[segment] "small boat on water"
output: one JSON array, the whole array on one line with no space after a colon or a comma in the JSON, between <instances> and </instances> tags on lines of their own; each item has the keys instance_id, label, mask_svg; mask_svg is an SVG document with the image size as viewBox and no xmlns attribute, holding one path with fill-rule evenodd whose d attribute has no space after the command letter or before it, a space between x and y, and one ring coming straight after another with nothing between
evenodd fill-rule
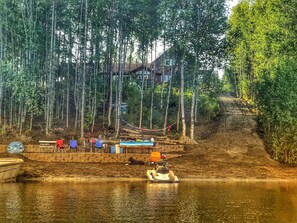
<instances>
[{"instance_id":1,"label":"small boat on water","mask_svg":"<svg viewBox=\"0 0 297 223\"><path fill-rule=\"evenodd\" d=\"M162 165L156 165L156 167L151 170L147 170L147 171L146 175L150 182L159 183L178 183L179 181L178 177L174 175L173 171L169 170L169 168L164 164Z\"/></svg>"},{"instance_id":2,"label":"small boat on water","mask_svg":"<svg viewBox=\"0 0 297 223\"><path fill-rule=\"evenodd\" d=\"M0 182L11 182L16 181L16 178L20 170L21 165L24 161L22 159L12 158L0 158Z\"/></svg>"}]
</instances>

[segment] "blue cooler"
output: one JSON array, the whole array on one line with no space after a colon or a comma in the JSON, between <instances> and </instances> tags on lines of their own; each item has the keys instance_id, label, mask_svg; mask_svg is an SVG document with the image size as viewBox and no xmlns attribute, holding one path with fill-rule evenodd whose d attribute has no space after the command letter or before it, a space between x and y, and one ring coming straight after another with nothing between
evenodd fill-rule
<instances>
[{"instance_id":1,"label":"blue cooler","mask_svg":"<svg viewBox=\"0 0 297 223\"><path fill-rule=\"evenodd\" d=\"M115 154L116 153L116 149L115 146L110 146L110 153L111 153Z\"/></svg>"}]
</instances>

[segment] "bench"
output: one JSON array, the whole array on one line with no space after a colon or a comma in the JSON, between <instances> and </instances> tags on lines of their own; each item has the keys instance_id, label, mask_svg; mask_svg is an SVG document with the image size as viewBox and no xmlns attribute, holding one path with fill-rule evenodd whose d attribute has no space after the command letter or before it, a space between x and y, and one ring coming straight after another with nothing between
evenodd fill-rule
<instances>
[{"instance_id":1,"label":"bench","mask_svg":"<svg viewBox=\"0 0 297 223\"><path fill-rule=\"evenodd\" d=\"M56 146L56 141L44 141L42 140L40 141L39 142L40 153L43 149L52 149L54 153Z\"/></svg>"}]
</instances>

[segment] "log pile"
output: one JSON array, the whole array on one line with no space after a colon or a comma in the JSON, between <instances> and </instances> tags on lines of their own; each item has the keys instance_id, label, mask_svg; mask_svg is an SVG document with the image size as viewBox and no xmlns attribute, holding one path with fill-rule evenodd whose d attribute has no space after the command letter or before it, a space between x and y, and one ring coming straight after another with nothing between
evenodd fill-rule
<instances>
[{"instance_id":1,"label":"log pile","mask_svg":"<svg viewBox=\"0 0 297 223\"><path fill-rule=\"evenodd\" d=\"M125 128L122 128L121 139L124 140L150 140L153 138L155 142L162 145L162 144L167 145L174 145L178 143L178 140L174 140L170 139L165 135L147 134L143 133L145 132L140 132L138 131Z\"/></svg>"}]
</instances>

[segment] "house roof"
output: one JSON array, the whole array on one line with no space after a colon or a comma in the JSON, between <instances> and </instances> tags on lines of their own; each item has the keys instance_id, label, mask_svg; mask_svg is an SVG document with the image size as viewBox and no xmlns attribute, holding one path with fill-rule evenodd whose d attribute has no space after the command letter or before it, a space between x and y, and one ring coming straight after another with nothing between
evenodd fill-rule
<instances>
[{"instance_id":1,"label":"house roof","mask_svg":"<svg viewBox=\"0 0 297 223\"><path fill-rule=\"evenodd\" d=\"M135 72L138 70L141 70L143 67L142 63L132 63L128 64L129 63L125 64L124 73L128 73ZM115 64L113 69L113 73L117 73L118 71L118 66L119 65ZM149 63L145 65L144 66L144 67L151 70L151 64Z\"/></svg>"},{"instance_id":2,"label":"house roof","mask_svg":"<svg viewBox=\"0 0 297 223\"><path fill-rule=\"evenodd\" d=\"M169 48L162 54L152 62L151 63L147 63L143 65L142 63L126 63L125 65L124 72L125 74L129 73L133 73L139 71L143 69L143 67L150 71L152 71L155 65L156 69L156 74L159 75L163 73L166 74L170 73L170 66L166 65L166 61L164 61L172 58L173 51L172 48ZM114 72L112 73L117 73L118 71L118 64L115 64L112 71ZM165 66L162 65L165 63Z\"/></svg>"},{"instance_id":3,"label":"house roof","mask_svg":"<svg viewBox=\"0 0 297 223\"><path fill-rule=\"evenodd\" d=\"M164 73L170 73L170 66L167 65L166 60L172 59L173 49L174 48L170 47L163 53L152 62L152 67L153 67L155 63L155 65L157 69L156 72L160 74L163 72L163 68L164 69ZM164 64L165 66L162 65Z\"/></svg>"}]
</instances>

